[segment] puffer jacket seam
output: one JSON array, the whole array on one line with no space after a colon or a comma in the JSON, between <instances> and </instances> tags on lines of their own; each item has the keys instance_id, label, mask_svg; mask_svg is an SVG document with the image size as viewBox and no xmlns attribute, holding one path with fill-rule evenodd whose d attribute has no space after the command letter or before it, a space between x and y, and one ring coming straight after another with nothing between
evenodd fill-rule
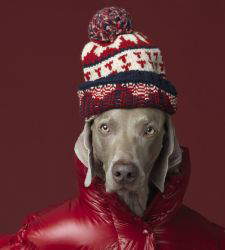
<instances>
[{"instance_id":1,"label":"puffer jacket seam","mask_svg":"<svg viewBox=\"0 0 225 250\"><path fill-rule=\"evenodd\" d=\"M112 214L112 212L109 206L107 206L110 213L109 214L110 218L111 216L111 220L113 223L113 225L116 232L117 236L118 243L120 250L122 250L120 245L119 234L116 228Z\"/></svg>"}]
</instances>

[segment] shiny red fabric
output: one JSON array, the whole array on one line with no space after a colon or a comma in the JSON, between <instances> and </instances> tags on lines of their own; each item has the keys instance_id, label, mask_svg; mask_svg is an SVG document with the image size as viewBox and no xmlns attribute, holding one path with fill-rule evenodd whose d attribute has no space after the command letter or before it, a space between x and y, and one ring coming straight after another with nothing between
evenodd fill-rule
<instances>
[{"instance_id":1,"label":"shiny red fabric","mask_svg":"<svg viewBox=\"0 0 225 250\"><path fill-rule=\"evenodd\" d=\"M196 212L182 204L183 199L190 175L190 164L188 148L182 147L183 152L183 156L181 165L182 173L178 175L167 176L164 193L157 192L147 208L143 218L133 214L125 203L114 193L109 194L105 192L104 182L98 177L94 178L90 187L86 188L83 184L87 169L75 155L74 158L77 169L77 176L79 188L79 194L77 198L65 201L58 205L49 208L44 211L34 213L27 217L22 227L17 234L5 236L0 239L0 249L26 250L39 249L96 249L153 250L220 250L225 249L225 232L223 228L212 223Z\"/></svg>"}]
</instances>

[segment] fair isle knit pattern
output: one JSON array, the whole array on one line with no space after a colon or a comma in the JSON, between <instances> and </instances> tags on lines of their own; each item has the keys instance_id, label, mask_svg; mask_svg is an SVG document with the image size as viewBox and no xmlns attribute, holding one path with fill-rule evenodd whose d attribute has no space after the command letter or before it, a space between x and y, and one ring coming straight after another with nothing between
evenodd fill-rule
<instances>
[{"instance_id":1,"label":"fair isle knit pattern","mask_svg":"<svg viewBox=\"0 0 225 250\"><path fill-rule=\"evenodd\" d=\"M95 37L93 33L93 24L89 24L89 30L91 30L91 37L99 40L92 39L83 49L81 57L85 82L79 85L77 95L78 93L81 116L87 118L93 115L98 114L113 108L126 108L149 107L158 108L170 114L175 113L177 104L177 95L176 90L172 84L166 79L165 68L160 49L152 45L151 41L137 32L133 32L129 34L117 34L114 27L107 42L107 34L104 29L104 36L98 31ZM129 17L125 10L111 7L102 9L104 15L103 22L107 21L109 26L109 18L104 17L107 13L111 13L110 18L113 19L112 14L116 16L117 10L125 15L120 18ZM97 21L99 27L105 27L100 20L96 21L96 16L94 16L95 23ZM101 19L101 10L97 13L97 18ZM125 21L118 20L118 15L116 20L124 25ZM131 23L130 21L127 21L127 25ZM102 41L100 37L105 37Z\"/></svg>"}]
</instances>

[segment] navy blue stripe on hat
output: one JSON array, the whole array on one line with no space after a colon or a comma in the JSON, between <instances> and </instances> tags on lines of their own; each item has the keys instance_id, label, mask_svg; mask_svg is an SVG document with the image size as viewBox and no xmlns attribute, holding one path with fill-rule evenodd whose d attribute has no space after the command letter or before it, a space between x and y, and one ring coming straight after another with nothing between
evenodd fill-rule
<instances>
[{"instance_id":1,"label":"navy blue stripe on hat","mask_svg":"<svg viewBox=\"0 0 225 250\"><path fill-rule=\"evenodd\" d=\"M117 84L130 83L137 84L142 83L151 84L175 96L177 95L177 92L175 88L172 84L171 82L166 79L165 79L159 74L154 72L148 71L132 70L130 71L120 72L116 74L108 75L110 76L100 78L93 81L87 81L83 83L78 86L78 90L85 90L94 87L102 85L113 84Z\"/></svg>"}]
</instances>

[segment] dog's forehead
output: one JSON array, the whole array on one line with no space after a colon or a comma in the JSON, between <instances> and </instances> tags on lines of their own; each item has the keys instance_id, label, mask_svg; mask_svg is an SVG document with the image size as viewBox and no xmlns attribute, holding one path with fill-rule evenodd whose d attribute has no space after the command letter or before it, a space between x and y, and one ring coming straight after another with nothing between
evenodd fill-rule
<instances>
[{"instance_id":1,"label":"dog's forehead","mask_svg":"<svg viewBox=\"0 0 225 250\"><path fill-rule=\"evenodd\" d=\"M163 123L165 119L165 113L162 111L158 109L148 107L150 108L142 108L122 109L112 109L104 112L99 115L96 119L97 122L104 120L113 120L119 122L131 120L138 122L139 121L155 121L158 123Z\"/></svg>"}]
</instances>

